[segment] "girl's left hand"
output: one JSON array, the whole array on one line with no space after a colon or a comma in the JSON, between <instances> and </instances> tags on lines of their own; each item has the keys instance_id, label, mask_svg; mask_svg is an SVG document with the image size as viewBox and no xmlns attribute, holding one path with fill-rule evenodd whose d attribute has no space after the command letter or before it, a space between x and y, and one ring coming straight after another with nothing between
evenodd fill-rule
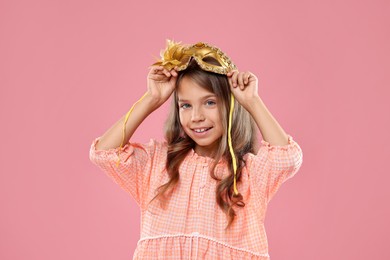
<instances>
[{"instance_id":1,"label":"girl's left hand","mask_svg":"<svg viewBox=\"0 0 390 260\"><path fill-rule=\"evenodd\" d=\"M240 72L237 70L233 70L226 74L228 78L230 84L230 88L234 96L237 100L244 108L248 110L248 106L251 101L259 97L258 92L258 80L256 76L252 73L248 71L244 72Z\"/></svg>"}]
</instances>

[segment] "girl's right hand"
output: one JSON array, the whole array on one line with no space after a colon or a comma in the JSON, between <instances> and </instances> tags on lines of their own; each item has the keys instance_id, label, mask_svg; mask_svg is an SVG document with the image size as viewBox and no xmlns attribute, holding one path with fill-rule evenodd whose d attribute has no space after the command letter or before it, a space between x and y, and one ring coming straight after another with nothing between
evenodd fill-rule
<instances>
[{"instance_id":1,"label":"girl's right hand","mask_svg":"<svg viewBox=\"0 0 390 260\"><path fill-rule=\"evenodd\" d=\"M150 67L149 66L150 70L148 74L148 90L150 95L156 100L157 100L160 105L164 103L171 95L175 89L177 77L178 75L177 71L177 67L169 71L162 66L155 65Z\"/></svg>"}]
</instances>

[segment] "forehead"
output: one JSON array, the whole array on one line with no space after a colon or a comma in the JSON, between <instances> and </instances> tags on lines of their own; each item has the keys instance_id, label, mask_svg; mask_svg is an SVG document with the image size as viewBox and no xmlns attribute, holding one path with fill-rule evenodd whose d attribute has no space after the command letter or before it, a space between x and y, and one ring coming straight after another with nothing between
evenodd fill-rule
<instances>
[{"instance_id":1,"label":"forehead","mask_svg":"<svg viewBox=\"0 0 390 260\"><path fill-rule=\"evenodd\" d=\"M191 78L185 77L181 80L180 84L177 89L177 93L178 99L187 99L189 100L202 98L208 96L215 96L215 93L212 92L203 87L198 84L193 80Z\"/></svg>"}]
</instances>

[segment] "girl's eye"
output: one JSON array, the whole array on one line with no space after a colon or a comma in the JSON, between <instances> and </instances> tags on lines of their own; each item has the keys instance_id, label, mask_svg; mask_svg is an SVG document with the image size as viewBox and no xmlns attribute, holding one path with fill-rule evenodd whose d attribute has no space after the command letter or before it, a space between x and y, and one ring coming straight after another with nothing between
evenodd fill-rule
<instances>
[{"instance_id":1,"label":"girl's eye","mask_svg":"<svg viewBox=\"0 0 390 260\"><path fill-rule=\"evenodd\" d=\"M180 105L180 107L185 109L190 107L190 105L186 103L184 103Z\"/></svg>"},{"instance_id":2,"label":"girl's eye","mask_svg":"<svg viewBox=\"0 0 390 260\"><path fill-rule=\"evenodd\" d=\"M216 103L216 102L211 100L209 100L205 103L210 106L217 104Z\"/></svg>"}]
</instances>

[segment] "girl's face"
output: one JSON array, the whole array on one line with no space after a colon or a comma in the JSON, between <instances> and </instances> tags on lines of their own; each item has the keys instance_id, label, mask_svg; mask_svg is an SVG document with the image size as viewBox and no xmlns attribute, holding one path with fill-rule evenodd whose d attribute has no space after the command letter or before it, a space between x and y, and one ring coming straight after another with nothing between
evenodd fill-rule
<instances>
[{"instance_id":1,"label":"girl's face","mask_svg":"<svg viewBox=\"0 0 390 260\"><path fill-rule=\"evenodd\" d=\"M215 94L204 89L188 77L184 77L181 81L177 91L180 121L183 129L190 138L195 141L196 145L194 150L198 155L205 156L209 156L213 155L218 147L218 144L223 133L223 128L219 108L221 105Z\"/></svg>"}]
</instances>

